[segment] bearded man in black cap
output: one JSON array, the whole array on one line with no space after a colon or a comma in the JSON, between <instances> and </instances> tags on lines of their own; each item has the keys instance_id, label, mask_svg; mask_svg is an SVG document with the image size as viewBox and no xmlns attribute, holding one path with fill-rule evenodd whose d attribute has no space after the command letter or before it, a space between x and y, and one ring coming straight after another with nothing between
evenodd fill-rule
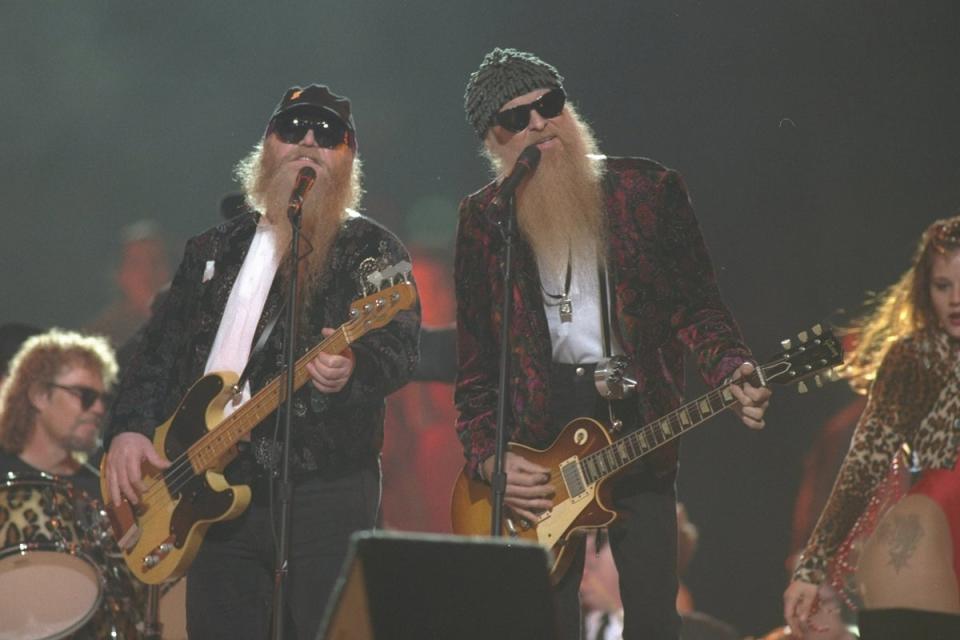
<instances>
[{"instance_id":1,"label":"bearded man in black cap","mask_svg":"<svg viewBox=\"0 0 960 640\"><path fill-rule=\"evenodd\" d=\"M123 497L135 504L145 490L141 470L143 462L164 470L170 466L150 442L156 427L171 415L191 384L207 372L246 370L243 387L226 406L229 414L280 373L283 367L291 230L286 214L300 169L312 167L317 181L302 200L302 234L295 352L299 357L348 320L351 302L365 293L369 274L409 261L408 252L391 232L354 210L361 197L357 136L349 101L321 85L289 88L270 118L263 139L235 170L250 209L191 240L167 295L150 322L120 384L113 412L106 470L111 501L116 505ZM380 492L379 459L384 417L384 397L407 382L417 362L419 306L399 312L387 325L369 331L340 354L320 353L306 367L311 380L294 394L290 451L292 482L292 529L286 597L287 638L313 638L346 554L350 534L376 524ZM251 505L235 519L218 522L209 529L187 576L187 625L190 638L265 638L270 627L279 496L275 495L279 451L273 414L256 427L226 471L227 480L251 485Z\"/></svg>"},{"instance_id":2,"label":"bearded man in black cap","mask_svg":"<svg viewBox=\"0 0 960 640\"><path fill-rule=\"evenodd\" d=\"M567 100L562 78L554 67L530 53L498 48L488 54L466 85L466 118L477 134L498 178L461 203L455 263L458 334L457 427L467 459L466 471L476 481L488 482L493 471L498 390L504 242L500 228L508 209L496 195L524 148L535 144L542 154L538 168L516 191L518 237L515 244L506 422L508 439L540 449L549 447L565 424L576 417L593 417L621 436L677 408L683 399L683 349L692 351L703 379L711 386L752 373L751 355L719 293L712 265L680 175L649 159L600 157L590 129ZM611 503L620 516L609 530L625 614L624 638L677 638L680 626L675 606L677 588L675 491L676 449L668 445L619 475ZM554 491L548 469L509 451L505 458L505 505L515 524L533 523L551 507ZM583 564L582 546L556 589L563 639L580 636L578 590ZM732 389L741 419L748 427L761 429L770 391L747 384ZM598 362L609 362L612 356L627 357L627 375L636 386L593 375Z\"/></svg>"}]
</instances>

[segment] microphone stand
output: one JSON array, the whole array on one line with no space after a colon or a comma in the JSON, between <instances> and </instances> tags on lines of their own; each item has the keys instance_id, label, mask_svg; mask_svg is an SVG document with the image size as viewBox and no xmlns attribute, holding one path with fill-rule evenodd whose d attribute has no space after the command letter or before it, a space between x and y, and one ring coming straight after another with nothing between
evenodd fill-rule
<instances>
[{"instance_id":1,"label":"microphone stand","mask_svg":"<svg viewBox=\"0 0 960 640\"><path fill-rule=\"evenodd\" d=\"M490 480L493 498L493 506L491 520L491 537L501 537L501 529L502 515L506 484L506 474L503 467L507 439L506 430L506 417L507 395L510 355L509 330L512 314L513 258L513 243L516 232L515 196L511 194L507 202L505 220L500 228L505 242L503 277L503 293L500 340L499 381L496 426L496 445L494 457L494 469Z\"/></svg>"},{"instance_id":2,"label":"microphone stand","mask_svg":"<svg viewBox=\"0 0 960 640\"><path fill-rule=\"evenodd\" d=\"M288 566L290 532L292 489L290 478L290 447L293 392L294 392L294 370L296 359L296 339L297 297L299 262L299 247L303 198L301 197L287 209L292 231L290 255L291 267L287 313L286 350L286 368L284 383L284 406L283 435L281 453L281 469L278 494L280 506L279 538L275 563L275 577L273 607L273 628L271 638L275 640L282 640L284 636L285 604L285 589Z\"/></svg>"}]
</instances>

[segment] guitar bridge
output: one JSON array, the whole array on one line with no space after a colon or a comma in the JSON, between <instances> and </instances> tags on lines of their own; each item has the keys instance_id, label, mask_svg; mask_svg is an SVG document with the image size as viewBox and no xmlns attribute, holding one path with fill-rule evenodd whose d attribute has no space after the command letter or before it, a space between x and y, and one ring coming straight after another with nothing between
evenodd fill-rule
<instances>
[{"instance_id":1,"label":"guitar bridge","mask_svg":"<svg viewBox=\"0 0 960 640\"><path fill-rule=\"evenodd\" d=\"M166 540L156 547L148 554L142 560L143 569L146 571L158 565L173 549L174 536L170 535Z\"/></svg>"}]
</instances>

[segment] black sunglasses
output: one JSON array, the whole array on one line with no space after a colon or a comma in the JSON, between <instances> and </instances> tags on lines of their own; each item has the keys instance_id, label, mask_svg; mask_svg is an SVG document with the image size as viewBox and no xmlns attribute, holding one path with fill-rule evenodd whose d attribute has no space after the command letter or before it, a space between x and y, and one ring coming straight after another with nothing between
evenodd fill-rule
<instances>
[{"instance_id":1,"label":"black sunglasses","mask_svg":"<svg viewBox=\"0 0 960 640\"><path fill-rule=\"evenodd\" d=\"M511 132L516 133L525 129L529 124L531 110L535 109L542 117L549 119L560 115L564 107L566 97L564 91L558 87L549 91L533 102L521 105L494 114L494 122Z\"/></svg>"},{"instance_id":2,"label":"black sunglasses","mask_svg":"<svg viewBox=\"0 0 960 640\"><path fill-rule=\"evenodd\" d=\"M92 388L80 385L62 385L55 383L48 383L49 387L57 388L66 391L80 400L81 408L85 411L91 408L99 398L105 406L109 404L110 396L108 393L99 391Z\"/></svg>"},{"instance_id":3,"label":"black sunglasses","mask_svg":"<svg viewBox=\"0 0 960 640\"><path fill-rule=\"evenodd\" d=\"M296 144L302 141L308 130L312 130L317 145L323 148L334 148L340 145L349 143L349 130L343 122L331 114L316 110L295 110L278 115L271 123L271 131L276 134L281 141L288 144Z\"/></svg>"}]
</instances>

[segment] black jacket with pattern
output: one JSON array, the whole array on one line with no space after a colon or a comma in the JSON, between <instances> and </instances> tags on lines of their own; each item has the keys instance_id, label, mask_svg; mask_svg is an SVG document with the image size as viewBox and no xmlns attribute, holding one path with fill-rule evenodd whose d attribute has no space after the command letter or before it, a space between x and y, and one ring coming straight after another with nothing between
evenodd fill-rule
<instances>
[{"instance_id":1,"label":"black jacket with pattern","mask_svg":"<svg viewBox=\"0 0 960 640\"><path fill-rule=\"evenodd\" d=\"M140 342L119 385L110 420L108 438L121 431L135 431L151 437L155 429L172 414L191 385L202 376L227 301L256 229L257 214L244 214L187 241L184 256L165 299L141 334ZM308 383L294 394L292 465L294 471L316 471L329 478L375 462L382 443L385 396L407 383L418 360L419 305L400 313L386 326L371 331L352 344L356 367L346 386L338 394L323 394ZM409 259L407 251L394 235L371 219L351 211L344 221L328 262L329 268L305 298L296 349L301 355L321 341L321 328L339 326L347 320L351 302L362 295L366 268L380 269ZM279 313L280 318L249 377L253 394L279 374L284 361L283 338L286 314L279 311L287 294L281 276L275 277L253 340L255 344L268 321ZM262 443L272 435L274 422L272 414L253 431L253 439Z\"/></svg>"}]
</instances>

